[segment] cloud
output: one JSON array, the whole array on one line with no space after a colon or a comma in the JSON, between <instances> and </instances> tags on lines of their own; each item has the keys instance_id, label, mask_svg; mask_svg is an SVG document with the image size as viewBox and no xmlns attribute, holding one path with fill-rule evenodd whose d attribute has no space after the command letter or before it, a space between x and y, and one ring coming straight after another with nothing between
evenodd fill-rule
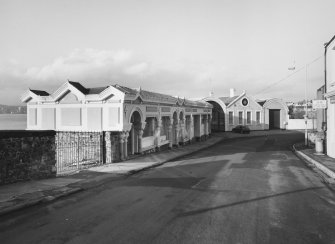
<instances>
[{"instance_id":1,"label":"cloud","mask_svg":"<svg viewBox=\"0 0 335 244\"><path fill-rule=\"evenodd\" d=\"M65 57L56 58L51 64L40 67L36 67L28 68L24 75L30 80L45 81L50 81L62 79L79 79L88 77L105 76L111 71L115 71L124 65L126 65L131 62L132 54L129 50L110 51L91 49L76 49Z\"/></svg>"},{"instance_id":2,"label":"cloud","mask_svg":"<svg viewBox=\"0 0 335 244\"><path fill-rule=\"evenodd\" d=\"M25 68L16 60L11 60L3 64L0 63L0 84L2 88L0 92L0 104L18 104L20 95L28 88L45 90L49 92L53 92L63 83L68 79L81 82L85 86L90 87L99 86L103 86L111 84L118 84L130 87L141 87L148 90L190 98L207 96L210 91L214 91L216 96L226 96L229 92L229 88L235 88L239 92L245 90L251 95L255 94L264 87L278 78L274 78L271 70L264 69L261 71L255 66L237 63L229 63L225 65L213 62L205 62L189 60L173 60L168 61L163 59L160 63L146 60L136 55L130 50L101 50L86 48L88 49L76 49L66 55L60 57L56 57L51 63L40 67L31 67ZM279 91L287 90L288 82L283 83L284 87L276 86L272 89L266 92L267 97L275 96L285 98ZM298 92L293 95L299 96ZM284 95L291 95L289 92ZM302 90L297 87L297 91Z\"/></svg>"},{"instance_id":3,"label":"cloud","mask_svg":"<svg viewBox=\"0 0 335 244\"><path fill-rule=\"evenodd\" d=\"M50 63L40 67L32 67L24 68L15 59L0 66L0 84L3 90L10 91L9 93L13 94L13 100L8 102L0 99L0 103L19 103L18 97L28 88L39 89L52 92L68 79L81 82L88 87L99 86L118 83L130 87L137 87L141 86L145 89L161 92L169 91L172 94L188 89L190 84L193 80L197 80L198 73L191 71L196 67L187 67L181 63L169 63L153 64L137 56L131 50L120 50L112 51L108 50L86 49L76 49L66 55L56 58Z\"/></svg>"}]
</instances>

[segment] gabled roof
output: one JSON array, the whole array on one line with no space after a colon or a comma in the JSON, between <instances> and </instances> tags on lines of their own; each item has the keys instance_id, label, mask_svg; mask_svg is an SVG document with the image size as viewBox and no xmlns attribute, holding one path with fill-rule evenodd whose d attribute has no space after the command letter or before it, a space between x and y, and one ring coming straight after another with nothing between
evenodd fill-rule
<instances>
[{"instance_id":1,"label":"gabled roof","mask_svg":"<svg viewBox=\"0 0 335 244\"><path fill-rule=\"evenodd\" d=\"M69 83L82 93L86 95L88 93L88 89L87 89L78 82L68 81L68 83Z\"/></svg>"},{"instance_id":2,"label":"gabled roof","mask_svg":"<svg viewBox=\"0 0 335 244\"><path fill-rule=\"evenodd\" d=\"M40 101L44 101L48 100L50 94L45 91L39 90L35 90L29 89L24 93L22 94L21 99L22 102L29 102L31 100Z\"/></svg>"},{"instance_id":3,"label":"gabled roof","mask_svg":"<svg viewBox=\"0 0 335 244\"><path fill-rule=\"evenodd\" d=\"M78 82L68 81L60 87L51 95L45 91L35 90L30 90L25 93L22 97L22 101L27 102L31 100L31 99L36 100L52 102L55 102L60 100L64 97L70 92L77 96L80 101L88 101L92 102L99 101L103 101L112 97L116 96L123 99L134 100L139 98L144 101L150 102L165 103L173 105L184 105L202 107L211 107L211 105L205 102L201 101L194 101L188 100L184 98L174 97L173 96L145 90L140 89L134 89L123 86L117 84L110 86L101 87L87 88Z\"/></svg>"},{"instance_id":4,"label":"gabled roof","mask_svg":"<svg viewBox=\"0 0 335 244\"><path fill-rule=\"evenodd\" d=\"M160 93L143 90L140 90L140 94L143 99L146 100L152 100L160 102L175 103L176 103L178 99L170 95L162 94Z\"/></svg>"},{"instance_id":5,"label":"gabled roof","mask_svg":"<svg viewBox=\"0 0 335 244\"><path fill-rule=\"evenodd\" d=\"M138 91L137 90L122 86L121 86L117 84L116 84L112 86L124 93L131 95L137 95L138 93Z\"/></svg>"},{"instance_id":6,"label":"gabled roof","mask_svg":"<svg viewBox=\"0 0 335 244\"><path fill-rule=\"evenodd\" d=\"M88 87L86 95L100 94L102 92L108 88L108 86L104 87L101 87L89 88Z\"/></svg>"},{"instance_id":7,"label":"gabled roof","mask_svg":"<svg viewBox=\"0 0 335 244\"><path fill-rule=\"evenodd\" d=\"M47 92L42 90L35 90L29 89L31 92L38 96L48 96L51 95Z\"/></svg>"},{"instance_id":8,"label":"gabled roof","mask_svg":"<svg viewBox=\"0 0 335 244\"><path fill-rule=\"evenodd\" d=\"M263 107L263 106L266 102L268 100L262 100L260 101L256 101L259 105Z\"/></svg>"},{"instance_id":9,"label":"gabled roof","mask_svg":"<svg viewBox=\"0 0 335 244\"><path fill-rule=\"evenodd\" d=\"M226 106L227 106L233 101L239 97L240 96L234 96L232 97L219 97L220 100L223 101Z\"/></svg>"}]
</instances>

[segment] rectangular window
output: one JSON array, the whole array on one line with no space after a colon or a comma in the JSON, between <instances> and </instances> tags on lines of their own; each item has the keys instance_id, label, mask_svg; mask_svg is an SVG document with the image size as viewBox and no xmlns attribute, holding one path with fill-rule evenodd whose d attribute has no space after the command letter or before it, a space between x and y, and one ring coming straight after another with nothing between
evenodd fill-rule
<instances>
[{"instance_id":1,"label":"rectangular window","mask_svg":"<svg viewBox=\"0 0 335 244\"><path fill-rule=\"evenodd\" d=\"M240 111L238 113L238 121L240 125L243 124L243 113L244 112Z\"/></svg>"},{"instance_id":2,"label":"rectangular window","mask_svg":"<svg viewBox=\"0 0 335 244\"><path fill-rule=\"evenodd\" d=\"M247 111L247 119L246 123L250 125L251 123L251 111Z\"/></svg>"},{"instance_id":3,"label":"rectangular window","mask_svg":"<svg viewBox=\"0 0 335 244\"><path fill-rule=\"evenodd\" d=\"M230 125L233 125L234 123L234 121L233 118L234 120L233 116L233 112L231 111L229 111L229 121L228 121Z\"/></svg>"},{"instance_id":4,"label":"rectangular window","mask_svg":"<svg viewBox=\"0 0 335 244\"><path fill-rule=\"evenodd\" d=\"M260 111L256 111L256 123L259 124L260 124Z\"/></svg>"}]
</instances>

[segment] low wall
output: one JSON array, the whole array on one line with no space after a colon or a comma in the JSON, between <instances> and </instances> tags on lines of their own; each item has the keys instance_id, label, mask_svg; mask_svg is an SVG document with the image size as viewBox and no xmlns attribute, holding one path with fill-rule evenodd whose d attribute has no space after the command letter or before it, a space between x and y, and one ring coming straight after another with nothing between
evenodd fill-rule
<instances>
[{"instance_id":1,"label":"low wall","mask_svg":"<svg viewBox=\"0 0 335 244\"><path fill-rule=\"evenodd\" d=\"M300 130L305 129L305 120L303 119L289 119L288 122L286 129L289 130ZM316 120L310 119L308 119L307 122L307 129L311 130L316 128Z\"/></svg>"},{"instance_id":2,"label":"low wall","mask_svg":"<svg viewBox=\"0 0 335 244\"><path fill-rule=\"evenodd\" d=\"M55 132L53 131L0 131L0 185L10 183L27 180L55 177L56 173Z\"/></svg>"}]
</instances>

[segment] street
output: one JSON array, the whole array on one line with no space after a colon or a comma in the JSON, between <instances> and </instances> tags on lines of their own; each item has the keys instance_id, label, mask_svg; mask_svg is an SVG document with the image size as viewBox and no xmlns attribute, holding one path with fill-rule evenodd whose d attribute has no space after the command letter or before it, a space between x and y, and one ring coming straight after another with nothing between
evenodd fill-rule
<instances>
[{"instance_id":1,"label":"street","mask_svg":"<svg viewBox=\"0 0 335 244\"><path fill-rule=\"evenodd\" d=\"M78 193L51 203L38 205L0 218L0 237L1 243L170 243L303 243L335 243L335 194L322 180L319 176L294 155L290 147L294 143L303 140L303 134L293 133L289 134L230 139L209 148L153 169L130 176L123 180L115 181L96 188Z\"/></svg>"}]
</instances>

